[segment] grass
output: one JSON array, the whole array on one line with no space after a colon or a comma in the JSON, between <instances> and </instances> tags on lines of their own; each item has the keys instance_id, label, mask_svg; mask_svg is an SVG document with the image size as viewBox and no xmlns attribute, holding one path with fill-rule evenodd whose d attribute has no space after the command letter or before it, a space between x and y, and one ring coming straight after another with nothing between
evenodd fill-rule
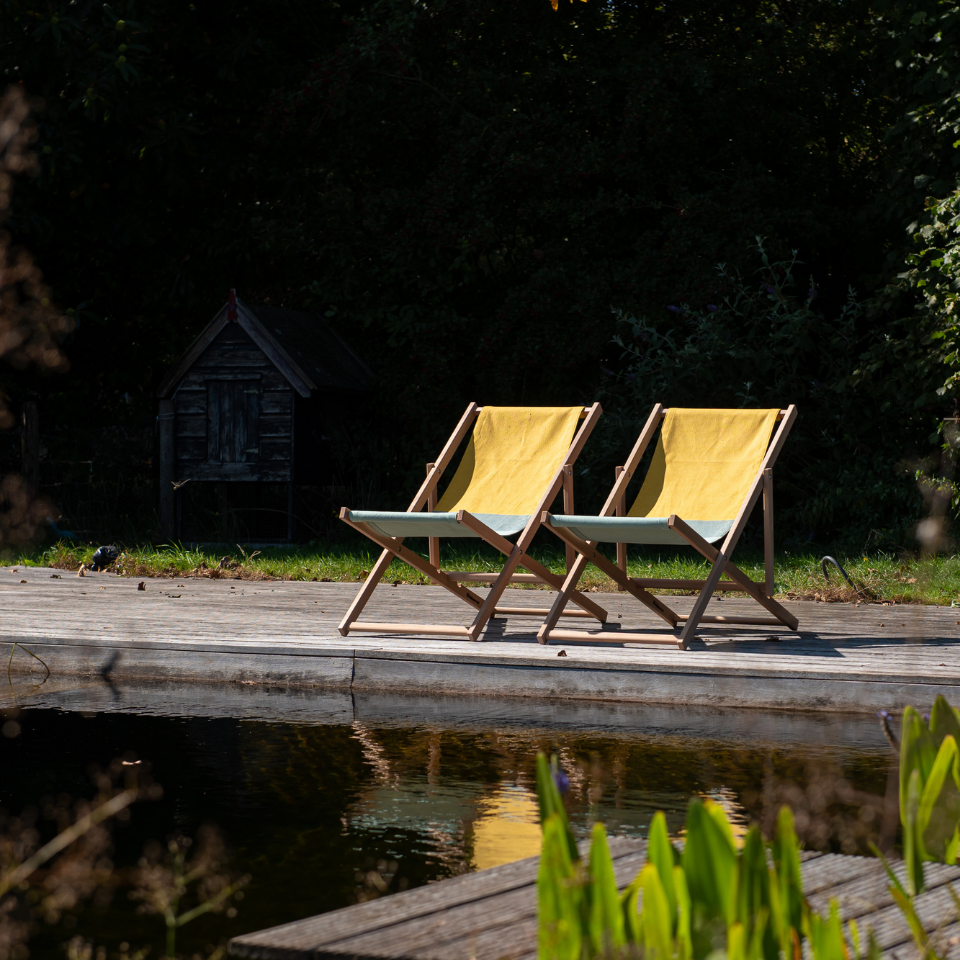
<instances>
[{"instance_id":1,"label":"grass","mask_svg":"<svg viewBox=\"0 0 960 960\"><path fill-rule=\"evenodd\" d=\"M179 545L125 545L114 572L131 577L195 577L228 579L362 582L378 555L361 547L316 542L306 546L264 548L255 552L239 546L233 549L187 549ZM827 581L821 571L819 554L782 552L776 558L776 597L783 599L804 599L836 602L922 603L960 606L960 556L921 559L901 558L882 554L869 557L838 557L855 584L851 588L831 566ZM688 551L632 548L628 568L631 576L689 579L704 578L709 566ZM95 547L64 542L6 558L9 566L43 566L75 571L90 563ZM461 543L444 543L441 556L444 569L487 572L498 570L503 558L491 551L467 549ZM424 584L428 580L403 563L393 561L385 578L386 582ZM561 551L544 546L531 551L535 558L557 574L564 573L564 560ZM614 583L592 566L587 569L582 588L600 593L615 590ZM755 580L763 579L762 555L746 550L736 558L742 569ZM419 542L409 541L415 550Z\"/></svg>"}]
</instances>

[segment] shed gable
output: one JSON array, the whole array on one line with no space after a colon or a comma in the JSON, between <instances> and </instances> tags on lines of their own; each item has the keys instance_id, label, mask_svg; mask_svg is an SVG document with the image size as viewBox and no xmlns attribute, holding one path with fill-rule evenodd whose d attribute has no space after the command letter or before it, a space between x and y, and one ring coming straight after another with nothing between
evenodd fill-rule
<instances>
[{"instance_id":1,"label":"shed gable","mask_svg":"<svg viewBox=\"0 0 960 960\"><path fill-rule=\"evenodd\" d=\"M197 480L290 480L292 476L292 456L293 390L288 380L239 324L228 323L219 331L182 378L173 395L176 418L175 425L176 475Z\"/></svg>"}]
</instances>

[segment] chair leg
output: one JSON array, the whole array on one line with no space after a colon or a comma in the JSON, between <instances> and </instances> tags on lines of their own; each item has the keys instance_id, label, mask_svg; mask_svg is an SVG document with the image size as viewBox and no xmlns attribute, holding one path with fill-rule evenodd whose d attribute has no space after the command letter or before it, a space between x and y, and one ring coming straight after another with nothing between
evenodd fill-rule
<instances>
[{"instance_id":1,"label":"chair leg","mask_svg":"<svg viewBox=\"0 0 960 960\"><path fill-rule=\"evenodd\" d=\"M586 561L592 563L608 576L624 590L632 595L673 627L679 624L679 615L665 604L661 600L632 581L630 577L615 564L599 553L595 544L580 539L565 529L548 526L550 530L563 540L571 544ZM545 633L541 630L539 636L548 637L549 632Z\"/></svg>"},{"instance_id":2,"label":"chair leg","mask_svg":"<svg viewBox=\"0 0 960 960\"><path fill-rule=\"evenodd\" d=\"M515 548L513 544L492 530L467 511L459 511L457 520L471 529L486 542L500 551L505 557L509 557ZM557 576L524 552L518 564L539 577L555 589L559 590L565 582L563 577ZM607 611L578 591L574 591L569 595L572 601L601 622L606 622Z\"/></svg>"},{"instance_id":3,"label":"chair leg","mask_svg":"<svg viewBox=\"0 0 960 960\"><path fill-rule=\"evenodd\" d=\"M562 585L546 619L539 629L537 639L540 644L547 644L549 640L549 634L556 626L588 563L587 558L579 553L573 563L569 568L567 576Z\"/></svg>"},{"instance_id":4,"label":"chair leg","mask_svg":"<svg viewBox=\"0 0 960 960\"><path fill-rule=\"evenodd\" d=\"M737 583L757 602L769 611L791 630L797 630L798 620L773 598L765 595L765 590L755 583L730 560L724 559L725 569L730 579ZM720 551L702 537L679 517L672 516L667 525L707 559L713 563L720 557Z\"/></svg>"},{"instance_id":5,"label":"chair leg","mask_svg":"<svg viewBox=\"0 0 960 960\"><path fill-rule=\"evenodd\" d=\"M338 626L338 630L342 636L347 636L351 625L359 616L393 559L394 553L388 549L384 549L379 559L370 572L364 584Z\"/></svg>"},{"instance_id":6,"label":"chair leg","mask_svg":"<svg viewBox=\"0 0 960 960\"><path fill-rule=\"evenodd\" d=\"M720 580L727 565L727 558L719 552L712 569L707 577L681 632L679 642L680 649L685 650L689 648L689 642L693 637L711 599L717 584Z\"/></svg>"},{"instance_id":7,"label":"chair leg","mask_svg":"<svg viewBox=\"0 0 960 960\"><path fill-rule=\"evenodd\" d=\"M497 604L524 554L524 551L517 545L507 557L502 568L500 579L492 584L487 596L477 613L473 622L468 629L470 639L477 640L488 620L494 615Z\"/></svg>"},{"instance_id":8,"label":"chair leg","mask_svg":"<svg viewBox=\"0 0 960 960\"><path fill-rule=\"evenodd\" d=\"M345 508L341 512L341 519L379 545L388 553L405 562L476 609L482 608L484 601L480 596L449 577L422 557L402 545L402 539L386 537L376 533L365 523L356 523L349 518L349 510ZM389 560L383 567L378 579L385 573ZM373 589L372 585L363 602L365 603ZM383 556L376 567L384 563ZM366 583L361 595L368 589ZM372 579L373 571L368 581Z\"/></svg>"}]
</instances>

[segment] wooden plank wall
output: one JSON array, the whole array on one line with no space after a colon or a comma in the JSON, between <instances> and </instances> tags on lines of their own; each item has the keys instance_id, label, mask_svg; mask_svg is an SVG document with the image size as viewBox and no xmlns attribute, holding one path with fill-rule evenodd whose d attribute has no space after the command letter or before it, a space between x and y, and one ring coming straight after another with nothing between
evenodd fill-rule
<instances>
[{"instance_id":1,"label":"wooden plank wall","mask_svg":"<svg viewBox=\"0 0 960 960\"><path fill-rule=\"evenodd\" d=\"M293 391L289 383L238 324L228 324L187 373L174 395L176 414L176 479L232 481L290 481L292 477L293 447ZM208 437L208 383L212 380L251 380L259 383L259 438L245 438L244 444L260 449L258 455L246 454L244 460L210 462L208 458L211 441Z\"/></svg>"}]
</instances>

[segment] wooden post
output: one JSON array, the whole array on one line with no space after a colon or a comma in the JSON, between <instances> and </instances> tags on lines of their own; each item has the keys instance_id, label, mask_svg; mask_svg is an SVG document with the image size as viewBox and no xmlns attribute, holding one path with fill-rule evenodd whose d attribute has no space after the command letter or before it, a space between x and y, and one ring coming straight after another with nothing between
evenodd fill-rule
<instances>
[{"instance_id":1,"label":"wooden post","mask_svg":"<svg viewBox=\"0 0 960 960\"><path fill-rule=\"evenodd\" d=\"M440 540L436 537L428 538L429 558L431 564L439 569L440 563ZM426 508L428 512L434 511L437 503L437 497L436 484L431 489L427 497ZM432 462L426 464L426 474L428 478L436 466L436 463Z\"/></svg>"},{"instance_id":2,"label":"wooden post","mask_svg":"<svg viewBox=\"0 0 960 960\"><path fill-rule=\"evenodd\" d=\"M295 539L295 486L293 481L288 483L288 506L287 517L288 521L287 528L287 540L292 543Z\"/></svg>"},{"instance_id":3,"label":"wooden post","mask_svg":"<svg viewBox=\"0 0 960 960\"><path fill-rule=\"evenodd\" d=\"M763 471L763 516L764 538L765 568L765 590L767 598L773 598L775 590L774 561L773 493L772 468L768 468Z\"/></svg>"},{"instance_id":4,"label":"wooden post","mask_svg":"<svg viewBox=\"0 0 960 960\"><path fill-rule=\"evenodd\" d=\"M28 401L23 404L22 417L22 435L21 439L22 455L22 473L31 497L37 495L39 487L39 419L37 403L33 401Z\"/></svg>"},{"instance_id":5,"label":"wooden post","mask_svg":"<svg viewBox=\"0 0 960 960\"><path fill-rule=\"evenodd\" d=\"M618 567L626 574L627 566L627 544L618 542L616 545L616 562ZM626 499L625 494L618 501L616 506L615 515L621 517L625 515L625 509ZM624 470L624 466L617 466L615 469L615 484L619 479ZM618 592L624 592L624 586L617 584Z\"/></svg>"},{"instance_id":6,"label":"wooden post","mask_svg":"<svg viewBox=\"0 0 960 960\"><path fill-rule=\"evenodd\" d=\"M169 539L175 537L175 493L173 485L174 480L175 438L175 409L174 402L168 399L159 401L159 414L158 418L159 434L160 479L159 502L160 524L163 537Z\"/></svg>"}]
</instances>

